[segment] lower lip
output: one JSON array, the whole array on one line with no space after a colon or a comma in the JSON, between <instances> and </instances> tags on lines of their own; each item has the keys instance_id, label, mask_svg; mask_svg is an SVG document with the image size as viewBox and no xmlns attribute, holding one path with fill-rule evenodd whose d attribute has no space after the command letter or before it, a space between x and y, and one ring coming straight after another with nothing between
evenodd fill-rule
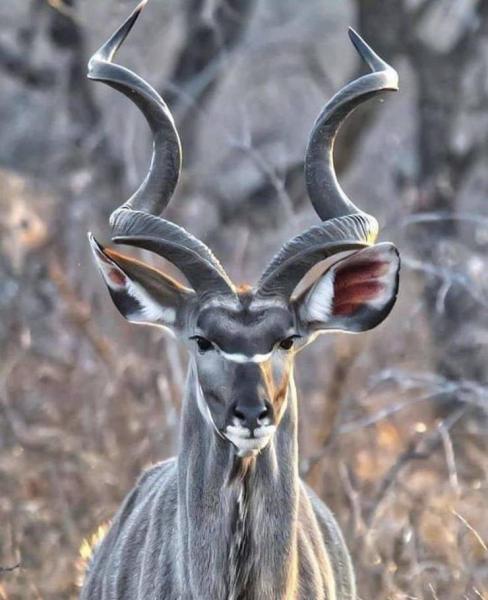
<instances>
[{"instance_id":1,"label":"lower lip","mask_svg":"<svg viewBox=\"0 0 488 600\"><path fill-rule=\"evenodd\" d=\"M235 436L230 436L227 434L228 439L234 444L239 451L257 452L263 449L268 443L270 438L269 437L263 438L247 438Z\"/></svg>"}]
</instances>

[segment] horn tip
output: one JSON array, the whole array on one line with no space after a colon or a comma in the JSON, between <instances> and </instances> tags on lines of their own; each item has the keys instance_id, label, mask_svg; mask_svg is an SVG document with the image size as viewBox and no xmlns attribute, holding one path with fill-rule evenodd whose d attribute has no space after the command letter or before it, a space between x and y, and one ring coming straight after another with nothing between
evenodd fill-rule
<instances>
[{"instance_id":1,"label":"horn tip","mask_svg":"<svg viewBox=\"0 0 488 600\"><path fill-rule=\"evenodd\" d=\"M98 253L103 252L104 248L95 238L92 232L88 232L87 235L89 243L91 248L94 253Z\"/></svg>"},{"instance_id":2,"label":"horn tip","mask_svg":"<svg viewBox=\"0 0 488 600\"><path fill-rule=\"evenodd\" d=\"M130 31L141 13L147 4L148 0L141 0L133 11L120 28L118 32L120 35L117 45L118 48L124 40L126 36Z\"/></svg>"},{"instance_id":3,"label":"horn tip","mask_svg":"<svg viewBox=\"0 0 488 600\"><path fill-rule=\"evenodd\" d=\"M148 0L141 0L137 6L134 11L135 12L133 13L138 15L144 9L148 2Z\"/></svg>"},{"instance_id":4,"label":"horn tip","mask_svg":"<svg viewBox=\"0 0 488 600\"><path fill-rule=\"evenodd\" d=\"M367 49L371 51L371 49L365 41L357 31L353 27L349 26L348 29L348 34L350 39L355 46L358 50L361 56L366 46Z\"/></svg>"},{"instance_id":5,"label":"horn tip","mask_svg":"<svg viewBox=\"0 0 488 600\"><path fill-rule=\"evenodd\" d=\"M357 51L361 57L370 67L375 72L383 71L387 77L387 81L385 81L385 90L398 91L399 87L399 77L397 71L386 62L374 51L354 28L348 26L348 34Z\"/></svg>"},{"instance_id":6,"label":"horn tip","mask_svg":"<svg viewBox=\"0 0 488 600\"><path fill-rule=\"evenodd\" d=\"M348 34L351 41L362 58L375 70L385 66L384 62L374 51L367 43L357 31L351 27L348 27Z\"/></svg>"},{"instance_id":7,"label":"horn tip","mask_svg":"<svg viewBox=\"0 0 488 600\"><path fill-rule=\"evenodd\" d=\"M358 33L356 31L352 26L349 26L348 29L348 33L351 38L356 37L360 37Z\"/></svg>"},{"instance_id":8,"label":"horn tip","mask_svg":"<svg viewBox=\"0 0 488 600\"><path fill-rule=\"evenodd\" d=\"M88 78L92 79L96 79L96 76L92 76L92 73L100 62L112 62L113 59L117 51L125 40L145 6L148 0L142 0L132 12L128 18L124 22L100 48L94 54L91 58L88 64Z\"/></svg>"}]
</instances>

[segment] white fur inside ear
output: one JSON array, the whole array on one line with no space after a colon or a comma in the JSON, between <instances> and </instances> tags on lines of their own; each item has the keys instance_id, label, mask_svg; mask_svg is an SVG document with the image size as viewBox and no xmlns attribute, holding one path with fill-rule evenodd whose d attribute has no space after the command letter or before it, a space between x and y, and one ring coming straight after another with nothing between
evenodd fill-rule
<instances>
[{"instance_id":1,"label":"white fur inside ear","mask_svg":"<svg viewBox=\"0 0 488 600\"><path fill-rule=\"evenodd\" d=\"M332 312L334 296L334 289L335 271L333 267L323 276L322 276L309 293L308 297L305 304L305 318L309 321L319 321L323 322L329 318Z\"/></svg>"},{"instance_id":2,"label":"white fur inside ear","mask_svg":"<svg viewBox=\"0 0 488 600\"><path fill-rule=\"evenodd\" d=\"M176 317L176 311L172 308L162 306L151 297L140 284L131 280L116 264L111 261L101 252L96 253L98 266L105 281L108 287L114 291L119 292L124 292L136 300L140 308L136 311L126 315L127 320L135 322L156 323L161 322L167 325L171 325L175 323Z\"/></svg>"},{"instance_id":3,"label":"white fur inside ear","mask_svg":"<svg viewBox=\"0 0 488 600\"><path fill-rule=\"evenodd\" d=\"M129 320L149 322L162 322L167 325L175 324L176 312L173 308L167 307L163 307L152 299L140 285L128 279L127 282L126 292L136 300L140 304L140 309L134 313L127 315Z\"/></svg>"}]
</instances>

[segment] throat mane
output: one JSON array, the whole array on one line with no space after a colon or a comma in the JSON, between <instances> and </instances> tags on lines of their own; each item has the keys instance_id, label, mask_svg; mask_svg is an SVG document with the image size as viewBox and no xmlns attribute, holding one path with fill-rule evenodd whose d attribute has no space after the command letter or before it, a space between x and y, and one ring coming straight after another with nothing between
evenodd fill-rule
<instances>
[{"instance_id":1,"label":"throat mane","mask_svg":"<svg viewBox=\"0 0 488 600\"><path fill-rule=\"evenodd\" d=\"M252 574L253 569L252 552L252 540L254 524L251 519L250 502L250 481L254 464L254 459L236 459L232 468L230 482L232 490L233 502L231 522L231 530L229 556L229 600L245 600L250 597L253 579Z\"/></svg>"}]
</instances>

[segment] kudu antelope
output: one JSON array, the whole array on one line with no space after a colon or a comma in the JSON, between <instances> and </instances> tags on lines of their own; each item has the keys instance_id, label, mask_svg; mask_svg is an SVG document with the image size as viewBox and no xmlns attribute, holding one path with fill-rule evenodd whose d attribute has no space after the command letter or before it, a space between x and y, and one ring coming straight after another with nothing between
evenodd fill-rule
<instances>
[{"instance_id":1,"label":"kudu antelope","mask_svg":"<svg viewBox=\"0 0 488 600\"><path fill-rule=\"evenodd\" d=\"M173 263L187 279L186 287L154 268L100 245L90 234L90 243L98 266L116 307L130 322L156 325L170 330L187 346L190 358L182 415L180 454L146 471L124 502L89 565L81 597L87 600L292 600L350 600L356 597L351 561L340 530L330 511L299 478L297 446L297 401L292 370L296 354L322 331L335 330L358 332L371 329L385 319L394 304L398 287L399 255L391 243L376 244L377 220L357 208L341 189L335 176L332 152L336 132L347 115L362 102L387 90L397 90L397 74L353 31L349 31L352 42L372 72L343 87L324 108L313 127L306 152L305 171L307 192L322 222L287 242L271 261L255 287L236 287L208 247L177 225L160 217L177 185L181 159L180 141L170 111L157 92L133 72L111 61L139 15L144 1L89 61L89 78L108 84L129 97L143 113L155 137L150 172L134 195L111 215L114 242L147 249Z\"/></svg>"}]
</instances>

